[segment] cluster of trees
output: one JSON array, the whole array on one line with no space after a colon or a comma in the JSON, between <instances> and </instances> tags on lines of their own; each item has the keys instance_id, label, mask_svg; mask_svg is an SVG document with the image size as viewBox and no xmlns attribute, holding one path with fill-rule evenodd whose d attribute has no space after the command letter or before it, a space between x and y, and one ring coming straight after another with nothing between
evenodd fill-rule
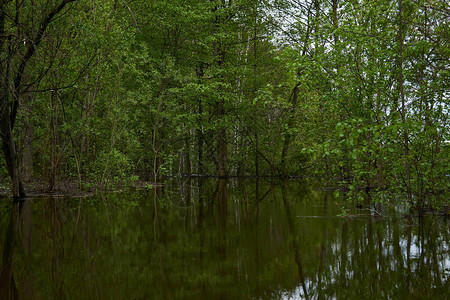
<instances>
[{"instance_id":1,"label":"cluster of trees","mask_svg":"<svg viewBox=\"0 0 450 300\"><path fill-rule=\"evenodd\" d=\"M49 1L23 1L5 0L0 2L0 114L3 157L1 177L11 179L14 197L23 196L22 182L37 178L45 181L50 192L61 179L76 182L82 187L88 187L90 183L103 188L136 179L159 181L166 175L199 176L306 176L331 179L337 185L343 185L354 195L362 188L405 195L410 204L427 206L430 193L436 195L449 188L448 116L449 80L449 7L446 1L369 0L347 1L332 0L284 1L239 0L103 1L71 0Z\"/></svg>"}]
</instances>

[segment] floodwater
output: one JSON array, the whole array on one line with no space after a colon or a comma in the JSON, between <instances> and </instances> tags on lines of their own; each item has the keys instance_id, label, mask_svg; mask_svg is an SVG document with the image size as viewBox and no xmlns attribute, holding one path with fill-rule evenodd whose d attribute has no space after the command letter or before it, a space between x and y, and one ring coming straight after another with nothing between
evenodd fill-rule
<instances>
[{"instance_id":1,"label":"floodwater","mask_svg":"<svg viewBox=\"0 0 450 300\"><path fill-rule=\"evenodd\" d=\"M354 209L350 205L344 217L331 193L315 191L298 182L242 182L211 179L207 181L172 181L162 189L145 189L97 196L90 198L62 199L39 198L17 203L4 200L0 203L0 247L2 258L0 281L0 298L33 299L449 299L450 283L450 222L442 217L408 218L381 208L373 209Z\"/></svg>"}]
</instances>

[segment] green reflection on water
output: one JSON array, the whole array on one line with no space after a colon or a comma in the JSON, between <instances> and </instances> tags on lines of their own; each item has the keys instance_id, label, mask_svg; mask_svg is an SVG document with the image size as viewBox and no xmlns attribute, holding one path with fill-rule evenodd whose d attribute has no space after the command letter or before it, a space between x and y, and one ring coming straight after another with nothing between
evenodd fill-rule
<instances>
[{"instance_id":1,"label":"green reflection on water","mask_svg":"<svg viewBox=\"0 0 450 300\"><path fill-rule=\"evenodd\" d=\"M330 194L314 191L296 182L280 183L230 182L223 180L211 180L204 182L172 181L164 189L118 193L86 199L46 199L28 200L20 204L2 203L0 210L2 217L0 224L3 259L0 286L0 298L43 299L320 299L448 299L450 264L449 251L449 222L438 218L408 219L393 215L381 218L373 216L367 211L356 211L361 216L337 217L341 211Z\"/></svg>"}]
</instances>

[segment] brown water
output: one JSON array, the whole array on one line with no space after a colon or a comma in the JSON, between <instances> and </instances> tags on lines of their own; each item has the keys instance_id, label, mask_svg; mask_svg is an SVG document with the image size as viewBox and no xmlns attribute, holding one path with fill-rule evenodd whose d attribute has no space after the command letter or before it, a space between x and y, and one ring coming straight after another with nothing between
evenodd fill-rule
<instances>
[{"instance_id":1,"label":"brown water","mask_svg":"<svg viewBox=\"0 0 450 300\"><path fill-rule=\"evenodd\" d=\"M433 218L411 219L383 210L383 217L377 217L373 209L350 210L346 217L338 216L343 212L330 194L314 191L297 182L279 183L231 182L211 180L205 183L172 181L162 191L153 189L112 194L83 199L35 199L16 204L5 200L0 203L0 248L3 256L0 283L0 299L10 296L22 299L449 299L450 281L450 232L449 221L438 217Z\"/></svg>"}]
</instances>

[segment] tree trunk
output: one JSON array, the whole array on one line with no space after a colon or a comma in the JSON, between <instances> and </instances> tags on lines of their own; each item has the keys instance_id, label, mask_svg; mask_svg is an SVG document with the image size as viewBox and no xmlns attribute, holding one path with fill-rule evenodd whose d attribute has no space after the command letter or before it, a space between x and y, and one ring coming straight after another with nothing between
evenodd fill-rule
<instances>
[{"instance_id":1,"label":"tree trunk","mask_svg":"<svg viewBox=\"0 0 450 300\"><path fill-rule=\"evenodd\" d=\"M53 112L53 113L50 119L50 158L48 174L48 183L47 192L53 192L55 188L56 182L58 159L57 160L58 144L58 103L57 96L56 92L51 92L51 98L50 102Z\"/></svg>"},{"instance_id":2,"label":"tree trunk","mask_svg":"<svg viewBox=\"0 0 450 300\"><path fill-rule=\"evenodd\" d=\"M33 176L33 145L34 131L32 119L32 105L27 105L33 101L33 95L26 95L23 99L25 100L24 106L27 112L24 116L23 123L24 128L23 133L21 140L23 147L20 160L21 164L22 178L25 181L30 180Z\"/></svg>"},{"instance_id":3,"label":"tree trunk","mask_svg":"<svg viewBox=\"0 0 450 300\"><path fill-rule=\"evenodd\" d=\"M217 169L219 178L223 178L227 177L227 147L226 134L226 130L223 124L219 124L219 128L217 130L218 148L217 159L218 157L217 165ZM218 111L218 119L221 120L224 118L225 114L224 104L223 101L219 101L218 106L219 106Z\"/></svg>"},{"instance_id":4,"label":"tree trunk","mask_svg":"<svg viewBox=\"0 0 450 300\"><path fill-rule=\"evenodd\" d=\"M202 124L203 106L202 99L198 99L198 110L197 112L198 116L197 123L199 127L196 129L197 145L197 169L196 171L198 176L200 176L204 175L203 164L203 155L204 135L200 124ZM198 83L198 84L202 84L204 72L202 65L196 70L196 75Z\"/></svg>"},{"instance_id":5,"label":"tree trunk","mask_svg":"<svg viewBox=\"0 0 450 300\"><path fill-rule=\"evenodd\" d=\"M13 134L13 125L12 118L10 114L10 107L11 101L9 101L9 82L10 84L9 76L6 76L6 78L2 78L1 94L0 101L0 132L2 143L2 148L7 169L11 179L12 193L14 199L24 198L26 196L23 188L22 179L21 181L20 162ZM9 67L9 61L5 65ZM4 65L3 61L1 65Z\"/></svg>"},{"instance_id":6,"label":"tree trunk","mask_svg":"<svg viewBox=\"0 0 450 300\"><path fill-rule=\"evenodd\" d=\"M398 8L399 28L398 39L399 47L398 51L399 63L398 61L399 74L398 83L400 96L401 106L401 119L403 124L406 124L406 108L404 87L403 70L403 38L404 34L403 15L403 4L402 0L398 0ZM404 144L404 155L405 159L406 179L406 184L408 201L412 204L411 184L410 186L411 179L409 159L409 137L408 132L405 127L403 132Z\"/></svg>"},{"instance_id":7,"label":"tree trunk","mask_svg":"<svg viewBox=\"0 0 450 300\"><path fill-rule=\"evenodd\" d=\"M335 31L339 26L338 23L338 13L337 15L338 7L338 0L332 0L333 19L333 27ZM338 37L336 33L336 32L333 33L334 40L334 44L336 45L338 41ZM317 3L317 11L319 10L319 6Z\"/></svg>"},{"instance_id":8,"label":"tree trunk","mask_svg":"<svg viewBox=\"0 0 450 300\"><path fill-rule=\"evenodd\" d=\"M255 139L255 173L256 177L258 177L260 176L259 165L259 153L258 155L259 147L259 139L257 129L255 129L254 137Z\"/></svg>"},{"instance_id":9,"label":"tree trunk","mask_svg":"<svg viewBox=\"0 0 450 300\"><path fill-rule=\"evenodd\" d=\"M13 86L11 73L11 50L8 46L8 54L0 56L0 76L1 74L0 83L0 134L2 142L2 148L7 169L11 179L12 193L14 198L17 199L25 197L25 194L21 180L19 157L15 143L13 133L14 122L16 117L17 97L18 96ZM4 16L3 11L0 14L0 34L4 32ZM4 37L0 35L0 50L3 50L3 45L5 41ZM0 4L0 9L3 10L3 1Z\"/></svg>"},{"instance_id":10,"label":"tree trunk","mask_svg":"<svg viewBox=\"0 0 450 300\"><path fill-rule=\"evenodd\" d=\"M15 199L24 198L26 195L23 186L21 178L19 159L11 128L10 123L2 118L1 122L3 123L2 127L2 146L5 160L8 172L10 176L12 185L12 194Z\"/></svg>"},{"instance_id":11,"label":"tree trunk","mask_svg":"<svg viewBox=\"0 0 450 300\"><path fill-rule=\"evenodd\" d=\"M184 164L182 167L186 176L191 177L192 173L191 158L190 160L191 154L190 155L191 151L190 152L191 145L191 134L189 131L188 136L185 140L185 151L183 151L184 158L183 160Z\"/></svg>"},{"instance_id":12,"label":"tree trunk","mask_svg":"<svg viewBox=\"0 0 450 300\"><path fill-rule=\"evenodd\" d=\"M292 105L288 111L288 116L287 127L288 127L284 135L284 141L281 156L281 175L285 176L287 175L286 164L286 160L292 136L292 134L288 131L292 128L295 118L294 114L295 112L295 107L297 103L298 98L298 94L300 83L299 81L294 88L293 87L291 105Z\"/></svg>"}]
</instances>

